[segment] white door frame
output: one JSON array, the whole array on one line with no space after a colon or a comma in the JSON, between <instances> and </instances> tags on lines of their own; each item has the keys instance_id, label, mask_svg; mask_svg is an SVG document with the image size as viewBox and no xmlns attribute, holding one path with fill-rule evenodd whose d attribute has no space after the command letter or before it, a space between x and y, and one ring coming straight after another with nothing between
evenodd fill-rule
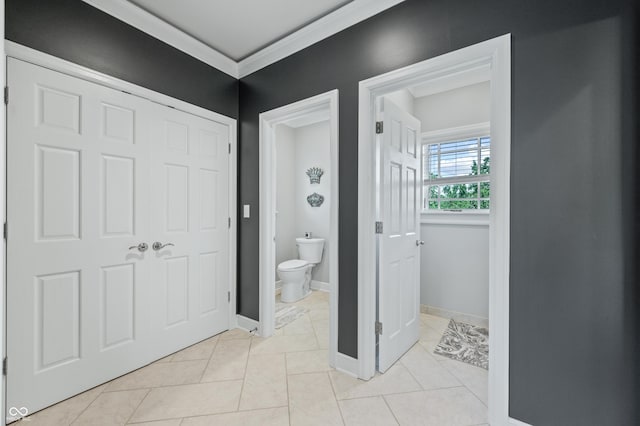
<instances>
[{"instance_id":1,"label":"white door frame","mask_svg":"<svg viewBox=\"0 0 640 426\"><path fill-rule=\"evenodd\" d=\"M0 151L0 223L5 223L6 219L6 149L7 145L6 130L6 106L3 101L0 110L1 117L0 122L0 136L2 143L2 147ZM3 360L6 356L6 321L5 323L6 305L6 240L3 238L0 248L0 278L2 285L2 289L0 292L0 356ZM6 376L2 375L0 379L0 424L5 424L6 414ZM3 58L4 62L0 67L0 81L5 88L6 86L6 71L7 63L5 53L5 47L4 43L0 43L0 58ZM5 0L0 0L0 34L1 40L5 40Z\"/></svg>"},{"instance_id":2,"label":"white door frame","mask_svg":"<svg viewBox=\"0 0 640 426\"><path fill-rule=\"evenodd\" d=\"M229 163L229 212L230 220L229 251L229 288L230 296L229 319L229 330L237 327L236 310L237 250L237 120L131 83L73 63L5 39L3 56L5 62L2 68L2 77L6 82L6 75L7 57L11 57L117 90L124 91L132 95L147 99L200 117L228 125L230 150ZM7 145L5 132L3 130L4 148L1 152L0 159L2 173L0 173L0 195L4 206L6 206L5 178L6 162L5 154ZM2 335L0 340L4 347L7 323L0 330ZM6 289L6 275L2 269L2 278L3 288ZM5 309L6 300L4 290L1 297L3 301L1 309ZM6 113L1 121L6 130ZM6 262L6 250L2 253L2 262ZM0 404L3 408L6 400L4 397ZM3 211L3 219L6 218L6 207ZM0 411L0 419L4 419L3 411ZM4 321L4 314L0 316L0 321ZM7 352L3 349L3 356ZM5 388L1 386L3 394Z\"/></svg>"},{"instance_id":3,"label":"white door frame","mask_svg":"<svg viewBox=\"0 0 640 426\"><path fill-rule=\"evenodd\" d=\"M508 409L509 363L509 261L510 209L511 83L511 36L508 34L359 82L358 190L358 347L359 377L366 380L374 376L376 353L374 324L376 320L376 264L375 207L377 190L375 176L375 101L377 97L426 80L432 80L481 67L489 68L491 83L491 138L492 150L490 232L490 261L489 320L491 341L489 379L489 422L495 426L509 425Z\"/></svg>"},{"instance_id":4,"label":"white door frame","mask_svg":"<svg viewBox=\"0 0 640 426\"><path fill-rule=\"evenodd\" d=\"M275 165L275 127L297 118L323 110L329 109L330 125L330 168L329 172L331 197L330 204L329 266L330 270L330 299L329 362L331 366L335 366L337 353L338 259L338 102L338 90L334 90L259 114L260 131L259 150L260 163L259 198L260 205L259 222L260 227L259 244L259 296L260 300L258 333L264 337L270 337L275 331L275 270L276 266L274 245L276 204L275 197L276 172Z\"/></svg>"}]
</instances>

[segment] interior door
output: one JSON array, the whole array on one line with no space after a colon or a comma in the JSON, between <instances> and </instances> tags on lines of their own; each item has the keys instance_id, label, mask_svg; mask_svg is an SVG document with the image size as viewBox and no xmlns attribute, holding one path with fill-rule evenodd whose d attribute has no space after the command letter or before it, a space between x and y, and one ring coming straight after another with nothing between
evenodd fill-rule
<instances>
[{"instance_id":1,"label":"interior door","mask_svg":"<svg viewBox=\"0 0 640 426\"><path fill-rule=\"evenodd\" d=\"M25 407L30 413L152 361L144 349L150 326L148 319L151 307L141 302L149 297L149 253L133 247L150 239L148 202L143 197L149 185L150 161L149 119L147 102L129 95L14 59L8 58L8 76L11 98L8 108L8 185L7 342L8 372L7 407Z\"/></svg>"},{"instance_id":2,"label":"interior door","mask_svg":"<svg viewBox=\"0 0 640 426\"><path fill-rule=\"evenodd\" d=\"M228 328L228 211L228 126L175 110L122 92L11 58L8 62L8 82L11 98L8 106L7 273L7 407L36 411L133 370ZM153 242L174 243L154 251Z\"/></svg>"},{"instance_id":3,"label":"interior door","mask_svg":"<svg viewBox=\"0 0 640 426\"><path fill-rule=\"evenodd\" d=\"M380 151L378 171L380 184L378 190L378 221L382 222L382 231L378 237L378 320L383 328L378 336L378 370L384 372L408 350L419 339L420 259L420 218L422 183L419 137L421 132L419 120L409 114L387 99L382 98L380 105L383 129L378 141Z\"/></svg>"},{"instance_id":4,"label":"interior door","mask_svg":"<svg viewBox=\"0 0 640 426\"><path fill-rule=\"evenodd\" d=\"M229 301L228 297L229 257L228 247L229 235L228 175L229 157L229 130L228 126L161 105L155 105L153 116L152 180L153 240L150 244L153 255L154 306L158 307L153 316L154 329L158 335L154 342L164 352L170 352L228 329Z\"/></svg>"}]
</instances>

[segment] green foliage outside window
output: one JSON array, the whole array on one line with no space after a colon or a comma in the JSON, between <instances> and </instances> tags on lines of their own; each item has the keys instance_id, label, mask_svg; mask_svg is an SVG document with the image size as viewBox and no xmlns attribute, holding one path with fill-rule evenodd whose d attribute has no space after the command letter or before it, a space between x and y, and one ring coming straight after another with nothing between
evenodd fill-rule
<instances>
[{"instance_id":1,"label":"green foliage outside window","mask_svg":"<svg viewBox=\"0 0 640 426\"><path fill-rule=\"evenodd\" d=\"M490 205L490 183L487 181L480 182L433 185L429 185L428 190L428 208L438 210L468 210L489 209ZM469 176L489 175L490 171L490 157L484 157L479 167L476 160L474 160L470 171ZM437 179L439 175L431 173L429 179Z\"/></svg>"}]
</instances>

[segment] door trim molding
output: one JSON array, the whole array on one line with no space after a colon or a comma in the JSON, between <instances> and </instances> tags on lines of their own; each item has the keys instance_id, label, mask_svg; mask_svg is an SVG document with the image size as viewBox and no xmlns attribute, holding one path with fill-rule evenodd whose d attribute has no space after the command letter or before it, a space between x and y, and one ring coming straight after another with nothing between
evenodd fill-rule
<instances>
[{"instance_id":1,"label":"door trim molding","mask_svg":"<svg viewBox=\"0 0 640 426\"><path fill-rule=\"evenodd\" d=\"M230 125L235 125L236 119L224 115L189 103L135 84L74 63L5 39L4 43L6 56L11 57L56 71L120 91L124 91L133 95L140 97L207 119Z\"/></svg>"},{"instance_id":2,"label":"door trim molding","mask_svg":"<svg viewBox=\"0 0 640 426\"><path fill-rule=\"evenodd\" d=\"M511 106L511 35L507 34L502 36L430 59L362 81L359 85L358 158L358 343L359 377L366 380L374 376L376 365L375 331L374 326L376 318L376 258L375 213L376 197L375 174L375 101L377 97L425 80L435 80L455 72L487 68L491 77L492 189L492 208L490 214L490 310L489 319L491 338L489 381L489 421L492 425L505 426L509 424L508 408L509 396L509 291L510 185Z\"/></svg>"},{"instance_id":3,"label":"door trim molding","mask_svg":"<svg viewBox=\"0 0 640 426\"><path fill-rule=\"evenodd\" d=\"M132 95L175 108L186 113L227 125L229 129L230 154L229 159L229 215L231 219L231 225L229 229L229 280L230 304L228 325L230 329L237 327L236 311L237 263L237 157L238 153L237 140L237 120L232 118L163 94L56 57L5 39L4 43L5 55L5 63L2 71L6 73L6 58L10 57L113 89L126 92ZM6 113L2 121L6 126ZM6 205L6 192L2 198ZM6 137L4 143L5 149L7 145ZM6 167L6 160L1 163ZM6 252L3 257L6 263ZM6 326L4 332L6 337Z\"/></svg>"},{"instance_id":4,"label":"door trim molding","mask_svg":"<svg viewBox=\"0 0 640 426\"><path fill-rule=\"evenodd\" d=\"M274 334L275 322L275 295L276 291L275 278L275 253L273 241L275 233L275 195L274 188L276 183L274 162L275 158L275 126L319 110L329 109L330 125L330 168L329 173L331 185L329 253L330 271L330 298L329 363L333 368L336 364L338 328L338 228L338 196L339 192L338 181L338 89L259 114L259 155L260 173L259 190L260 194L259 203L259 322L258 333L265 338Z\"/></svg>"}]
</instances>

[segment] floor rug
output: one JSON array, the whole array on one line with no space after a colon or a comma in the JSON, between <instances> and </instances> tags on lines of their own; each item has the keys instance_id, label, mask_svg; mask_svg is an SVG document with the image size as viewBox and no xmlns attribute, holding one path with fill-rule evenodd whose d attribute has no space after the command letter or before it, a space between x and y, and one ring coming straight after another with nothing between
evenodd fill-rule
<instances>
[{"instance_id":1,"label":"floor rug","mask_svg":"<svg viewBox=\"0 0 640 426\"><path fill-rule=\"evenodd\" d=\"M456 321L451 319L439 343L435 348L434 353L440 355L486 369L488 369L488 358L489 348L488 329Z\"/></svg>"},{"instance_id":2,"label":"floor rug","mask_svg":"<svg viewBox=\"0 0 640 426\"><path fill-rule=\"evenodd\" d=\"M275 328L279 329L291 323L305 314L309 309L297 306L283 303L276 303L275 320Z\"/></svg>"}]
</instances>

